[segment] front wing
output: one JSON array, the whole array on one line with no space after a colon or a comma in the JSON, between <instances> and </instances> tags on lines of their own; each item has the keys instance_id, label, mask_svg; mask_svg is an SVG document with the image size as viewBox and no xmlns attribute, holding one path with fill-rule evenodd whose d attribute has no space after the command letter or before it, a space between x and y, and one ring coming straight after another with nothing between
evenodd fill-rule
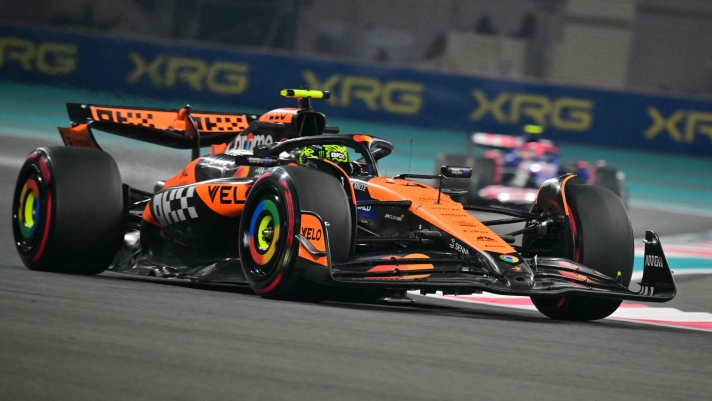
<instances>
[{"instance_id":1,"label":"front wing","mask_svg":"<svg viewBox=\"0 0 712 401\"><path fill-rule=\"evenodd\" d=\"M515 265L506 270L493 266L491 259L480 255L468 256L454 253L425 251L421 253L408 252L383 254L371 254L354 258L342 263L328 263L329 274L328 281L337 285L396 289L419 290L424 294L440 291L447 294L467 294L481 292L518 296L556 296L565 294L651 302L665 302L675 298L676 288L672 274L663 253L659 238L653 231L646 231L644 271L639 290L634 292L625 287L618 279L607 276L576 262L562 258L550 257L523 258L519 265ZM324 266L303 265L307 278L325 282Z\"/></svg>"}]
</instances>

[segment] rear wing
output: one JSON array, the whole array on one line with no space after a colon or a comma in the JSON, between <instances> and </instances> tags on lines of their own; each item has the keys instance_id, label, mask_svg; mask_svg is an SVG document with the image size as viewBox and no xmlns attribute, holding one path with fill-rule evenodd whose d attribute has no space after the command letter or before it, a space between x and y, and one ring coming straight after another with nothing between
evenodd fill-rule
<instances>
[{"instance_id":1,"label":"rear wing","mask_svg":"<svg viewBox=\"0 0 712 401\"><path fill-rule=\"evenodd\" d=\"M65 145L100 149L93 136L92 128L109 133L137 140L178 149L193 149L195 158L200 148L228 142L234 139L238 134L243 133L250 127L250 123L257 120L258 116L246 113L224 113L192 111L190 105L179 109L160 109L68 103L67 110L73 126L69 128L58 128Z\"/></svg>"},{"instance_id":2,"label":"rear wing","mask_svg":"<svg viewBox=\"0 0 712 401\"><path fill-rule=\"evenodd\" d=\"M298 108L282 108L273 110L263 114L192 111L190 105L179 109L162 109L67 103L67 110L73 126L65 128L59 127L59 131L66 146L83 147L101 149L95 139L91 129L96 129L112 134L159 145L180 149L192 149L192 159L199 157L201 147L216 146L213 150L221 152L227 149L239 149L249 151L260 145L269 145L284 139L340 132L337 126L327 126L325 116L311 107L310 99L330 99L330 92L310 90L285 90L280 92L283 97L298 99Z\"/></svg>"},{"instance_id":3,"label":"rear wing","mask_svg":"<svg viewBox=\"0 0 712 401\"><path fill-rule=\"evenodd\" d=\"M490 148L507 149L514 148L523 143L523 137L516 136L478 132L474 132L471 137L473 144Z\"/></svg>"},{"instance_id":4,"label":"rear wing","mask_svg":"<svg viewBox=\"0 0 712 401\"><path fill-rule=\"evenodd\" d=\"M553 141L534 137L529 139L525 136L517 136L497 134L478 132L476 132L471 135L472 144L491 149L507 150L518 147L526 142L535 142L538 152L556 154L558 155L559 151L557 146Z\"/></svg>"}]
</instances>

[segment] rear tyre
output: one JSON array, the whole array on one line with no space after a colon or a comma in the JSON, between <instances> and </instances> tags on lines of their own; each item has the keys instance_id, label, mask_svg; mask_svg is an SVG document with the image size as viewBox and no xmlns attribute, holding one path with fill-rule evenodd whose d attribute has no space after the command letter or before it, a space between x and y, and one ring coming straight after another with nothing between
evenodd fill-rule
<instances>
[{"instance_id":1,"label":"rear tyre","mask_svg":"<svg viewBox=\"0 0 712 401\"><path fill-rule=\"evenodd\" d=\"M65 147L48 147L38 149L29 155L20 171L15 189L13 201L13 231L16 247L24 264L32 270L81 274L97 274L103 272L111 263L120 245L123 234L123 198L121 177L117 165L110 155L99 150Z\"/></svg>"},{"instance_id":2,"label":"rear tyre","mask_svg":"<svg viewBox=\"0 0 712 401\"><path fill-rule=\"evenodd\" d=\"M620 272L623 285L627 287L631 280L634 258L634 245L632 229L626 210L620 199L612 191L597 186L569 184L565 189L566 200L573 218L572 229L575 239L574 260L613 278ZM566 295L553 297L532 297L532 301L539 311L548 317L559 320L585 321L603 319L616 311L622 301L607 299Z\"/></svg>"},{"instance_id":3,"label":"rear tyre","mask_svg":"<svg viewBox=\"0 0 712 401\"><path fill-rule=\"evenodd\" d=\"M343 187L337 179L325 172L305 167L280 167L261 176L251 189L245 203L239 230L240 248L240 258L244 274L252 290L265 298L283 298L309 300L317 300L324 296L324 290L320 285L306 281L296 274L294 267L299 252L299 244L295 237L300 228L300 211L309 211L315 213L328 223L328 233L331 261L335 263L346 260L349 256L353 231L350 205Z\"/></svg>"}]
</instances>

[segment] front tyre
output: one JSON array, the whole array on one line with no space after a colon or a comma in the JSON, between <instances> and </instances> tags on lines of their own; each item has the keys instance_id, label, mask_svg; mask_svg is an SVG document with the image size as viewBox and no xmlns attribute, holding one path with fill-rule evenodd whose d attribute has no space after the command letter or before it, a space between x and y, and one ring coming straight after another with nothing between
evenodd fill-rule
<instances>
[{"instance_id":1,"label":"front tyre","mask_svg":"<svg viewBox=\"0 0 712 401\"><path fill-rule=\"evenodd\" d=\"M575 244L573 255L567 255L573 260L616 279L620 271L620 281L626 287L630 284L634 260L634 243L632 229L626 210L619 197L609 190L598 186L569 184L565 188L565 195L572 219L571 230L574 236ZM621 304L622 300L565 295L552 297L532 297L533 303L540 312L553 319L562 320L585 321L602 319L612 314Z\"/></svg>"},{"instance_id":2,"label":"front tyre","mask_svg":"<svg viewBox=\"0 0 712 401\"><path fill-rule=\"evenodd\" d=\"M61 147L38 148L28 156L20 171L13 196L13 231L16 247L24 264L32 270L81 274L97 274L103 272L111 263L121 242L123 231L123 199L120 173L112 157L101 151L81 148Z\"/></svg>"},{"instance_id":3,"label":"front tyre","mask_svg":"<svg viewBox=\"0 0 712 401\"><path fill-rule=\"evenodd\" d=\"M306 281L293 271L300 247L295 235L299 232L301 211L308 211L318 214L328 225L330 254L333 262L343 261L349 257L352 229L350 205L343 187L336 178L322 171L305 167L279 167L261 176L251 189L245 203L239 230L239 242L240 258L244 275L253 291L266 298L291 298L313 300L319 299L321 288L317 285Z\"/></svg>"}]
</instances>

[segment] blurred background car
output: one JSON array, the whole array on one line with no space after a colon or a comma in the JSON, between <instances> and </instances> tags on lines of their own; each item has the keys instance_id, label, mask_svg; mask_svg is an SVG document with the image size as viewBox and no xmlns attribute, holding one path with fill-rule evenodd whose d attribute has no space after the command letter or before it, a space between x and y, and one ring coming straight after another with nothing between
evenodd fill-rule
<instances>
[{"instance_id":1,"label":"blurred background car","mask_svg":"<svg viewBox=\"0 0 712 401\"><path fill-rule=\"evenodd\" d=\"M469 153L438 153L436 160L436 166L452 165L473 167L473 178L469 180L446 178L443 182L443 188L467 190L463 195L453 195L463 203L476 204L505 204L528 209L535 200L538 189L544 181L559 175L570 173L576 175L571 182L601 186L610 190L627 202L627 192L624 187L625 173L607 164L606 160L598 160L592 163L585 160L578 159L569 164L561 164L559 149L553 141L541 138L538 134L517 136L477 132L470 135Z\"/></svg>"}]
</instances>

